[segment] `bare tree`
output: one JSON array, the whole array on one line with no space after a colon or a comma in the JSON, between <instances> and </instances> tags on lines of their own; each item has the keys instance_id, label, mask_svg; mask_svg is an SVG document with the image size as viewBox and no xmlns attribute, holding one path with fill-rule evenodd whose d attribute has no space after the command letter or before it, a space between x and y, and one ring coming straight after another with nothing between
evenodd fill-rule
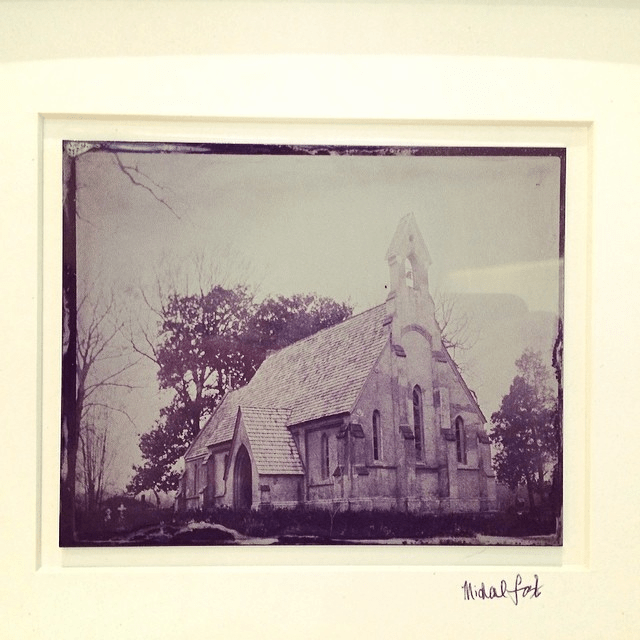
<instances>
[{"instance_id":1,"label":"bare tree","mask_svg":"<svg viewBox=\"0 0 640 640\"><path fill-rule=\"evenodd\" d=\"M469 363L465 361L465 356L475 345L477 341L477 334L469 315L463 307L460 296L454 293L437 290L434 295L436 321L440 327L443 344L461 371L468 369Z\"/></svg>"},{"instance_id":2,"label":"bare tree","mask_svg":"<svg viewBox=\"0 0 640 640\"><path fill-rule=\"evenodd\" d=\"M124 162L118 152L114 151L113 155L116 164L120 170L129 180L133 185L146 191L175 217L180 220L182 218L164 195L166 188L156 182L146 173L140 169L137 162L129 164Z\"/></svg>"},{"instance_id":3,"label":"bare tree","mask_svg":"<svg viewBox=\"0 0 640 640\"><path fill-rule=\"evenodd\" d=\"M203 297L217 287L232 289L242 286L251 300L256 298L259 287L259 276L249 261L233 252L230 247L221 246L188 252L185 256L168 251L163 254L151 280L139 282L136 289L129 292L129 316L125 326L128 342L133 351L154 365L158 366L157 337L167 316L166 304L168 300L192 295ZM258 284L248 286L249 282Z\"/></svg>"},{"instance_id":4,"label":"bare tree","mask_svg":"<svg viewBox=\"0 0 640 640\"><path fill-rule=\"evenodd\" d=\"M110 403L107 391L119 388L129 390L135 387L124 378L124 374L136 364L136 360L132 360L128 345L122 338L123 323L113 293L104 294L88 284L77 306L77 329L76 370L77 386L76 407L81 424L85 421L90 410L97 408L124 413L123 409Z\"/></svg>"},{"instance_id":5,"label":"bare tree","mask_svg":"<svg viewBox=\"0 0 640 640\"><path fill-rule=\"evenodd\" d=\"M75 380L66 379L63 394L65 402L73 399L73 411L63 423L63 433L61 469L61 541L65 544L72 544L75 540L75 496L79 472L78 465L79 451L82 473L86 471L85 465L89 464L94 496L97 485L96 469L91 461L96 447L105 449L98 457L104 459L102 474L108 458L106 437L101 445L96 439L96 434L90 435L92 428L90 416L98 410L121 413L131 420L125 410L110 401L110 391L116 389L130 390L134 386L125 380L125 375L136 363L121 335L122 323L119 319L113 294L103 296L94 286L86 285L77 297L79 301L70 317L75 330L75 361L74 366ZM65 347L65 352L69 350L70 339ZM104 478L99 482L102 486Z\"/></svg>"},{"instance_id":6,"label":"bare tree","mask_svg":"<svg viewBox=\"0 0 640 640\"><path fill-rule=\"evenodd\" d=\"M103 407L92 406L81 423L79 447L79 467L77 475L78 484L83 492L85 509L89 512L99 509L109 482L111 469L115 456L114 438L109 428L111 412Z\"/></svg>"},{"instance_id":7,"label":"bare tree","mask_svg":"<svg viewBox=\"0 0 640 640\"><path fill-rule=\"evenodd\" d=\"M94 226L94 222L82 216L78 204L78 191L82 186L79 181L77 161L83 154L101 152L111 153L117 168L134 186L145 191L176 218L181 218L166 196L166 191L138 167L137 158L118 154L138 152L150 153L176 151L176 145L141 144L65 141L63 147L63 226L62 323L63 327L61 432L60 541L62 545L72 545L76 542L75 514L77 462L83 421L89 408L107 404L101 398L100 390L126 385L120 380L123 373L134 364L130 361L120 365L123 355L116 347L120 327L113 319L113 297L99 308L79 295L76 224L79 219ZM180 145L181 152L200 152L201 148ZM87 312L87 306L92 307L94 314ZM79 327L82 320L86 326Z\"/></svg>"}]
</instances>

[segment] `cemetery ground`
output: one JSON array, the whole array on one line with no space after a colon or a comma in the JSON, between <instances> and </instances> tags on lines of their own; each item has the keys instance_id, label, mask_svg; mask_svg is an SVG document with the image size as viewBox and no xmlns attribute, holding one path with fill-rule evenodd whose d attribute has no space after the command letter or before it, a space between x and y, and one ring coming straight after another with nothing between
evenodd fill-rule
<instances>
[{"instance_id":1,"label":"cemetery ground","mask_svg":"<svg viewBox=\"0 0 640 640\"><path fill-rule=\"evenodd\" d=\"M78 538L77 546L194 546L223 545L307 545L389 544L468 545L558 545L555 519L550 512L542 510L535 515L515 511L465 514L415 514L397 511L334 511L306 508L239 511L222 507L177 514L172 508L160 509L148 503L141 503L133 498L117 497L106 502L99 513L89 514L80 511L77 524Z\"/></svg>"}]
</instances>

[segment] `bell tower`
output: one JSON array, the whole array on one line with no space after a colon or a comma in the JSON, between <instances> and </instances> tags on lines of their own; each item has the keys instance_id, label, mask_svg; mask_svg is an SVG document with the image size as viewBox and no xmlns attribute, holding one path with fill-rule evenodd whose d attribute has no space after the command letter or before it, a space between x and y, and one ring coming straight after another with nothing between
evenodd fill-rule
<instances>
[{"instance_id":1,"label":"bell tower","mask_svg":"<svg viewBox=\"0 0 640 640\"><path fill-rule=\"evenodd\" d=\"M418 226L414 215L411 213L401 218L386 255L389 267L390 279L390 288L387 300L387 314L393 318L392 331L395 340L400 340L401 332L410 326L422 327L429 334L434 349L440 348L440 336L435 320L435 306L429 291L428 269L431 264L430 255Z\"/></svg>"}]
</instances>

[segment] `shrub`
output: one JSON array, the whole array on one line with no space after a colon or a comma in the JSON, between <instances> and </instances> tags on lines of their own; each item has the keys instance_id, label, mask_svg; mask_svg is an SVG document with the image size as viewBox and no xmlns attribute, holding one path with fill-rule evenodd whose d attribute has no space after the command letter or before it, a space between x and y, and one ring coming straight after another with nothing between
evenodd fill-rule
<instances>
[{"instance_id":1,"label":"shrub","mask_svg":"<svg viewBox=\"0 0 640 640\"><path fill-rule=\"evenodd\" d=\"M314 536L324 538L366 540L397 538L421 539L441 536L473 538L476 534L516 537L551 534L555 531L555 522L552 518L535 519L527 515L496 513L464 514L415 514L398 511L343 511L335 513L320 509L301 506L292 509L269 508L265 510L238 512L226 507L211 508L201 512L186 513L186 518L218 523L249 536Z\"/></svg>"},{"instance_id":2,"label":"shrub","mask_svg":"<svg viewBox=\"0 0 640 640\"><path fill-rule=\"evenodd\" d=\"M449 514L416 514L399 511L344 511L336 512L303 506L292 509L271 508L255 511L237 511L228 507L216 507L176 514L170 510L143 509L127 509L126 524L115 518L105 524L103 514L87 514L79 512L83 543L104 541L138 529L164 523L166 532L175 533L179 526L192 521L216 523L250 537L277 537L285 544L299 544L302 539L308 544L324 544L343 543L349 540L383 540L393 538L419 540L438 537L443 538L440 544L462 544L461 537L473 544L475 535L519 537L553 534L555 530L555 520L552 516L535 518L527 514L493 513ZM215 544L229 538L215 533L197 533L183 539L174 538L166 544Z\"/></svg>"}]
</instances>

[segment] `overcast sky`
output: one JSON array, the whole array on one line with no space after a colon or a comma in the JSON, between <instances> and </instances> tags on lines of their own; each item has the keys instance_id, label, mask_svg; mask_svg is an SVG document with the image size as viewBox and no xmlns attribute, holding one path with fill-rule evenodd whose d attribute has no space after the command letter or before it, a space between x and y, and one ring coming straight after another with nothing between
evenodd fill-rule
<instances>
[{"instance_id":1,"label":"overcast sky","mask_svg":"<svg viewBox=\"0 0 640 640\"><path fill-rule=\"evenodd\" d=\"M532 347L547 340L547 327L538 335L537 318L555 318L558 312L558 272L560 164L558 157L335 156L119 154L122 163L136 167L154 183L145 182L171 206L171 211L120 171L113 153L89 152L78 159L78 276L81 281L99 283L123 293L152 281L157 272L187 264L191 255L205 255L232 281L237 279L259 287L259 295L313 292L354 303L356 313L385 301L388 276L385 254L399 219L413 211L431 255L430 289L468 294L475 302L502 300L496 294L510 294L526 305L501 327L501 336L483 336L470 375L487 418L496 410L516 369L490 360L496 349L491 340L501 339L504 358L513 361L532 333ZM136 424L141 431L151 427L158 403L154 371L143 367L140 373L145 399L128 400L136 405ZM124 435L119 464L121 477L137 455L132 427L121 425ZM491 304L482 307L488 315ZM483 326L493 324L485 317Z\"/></svg>"}]
</instances>

